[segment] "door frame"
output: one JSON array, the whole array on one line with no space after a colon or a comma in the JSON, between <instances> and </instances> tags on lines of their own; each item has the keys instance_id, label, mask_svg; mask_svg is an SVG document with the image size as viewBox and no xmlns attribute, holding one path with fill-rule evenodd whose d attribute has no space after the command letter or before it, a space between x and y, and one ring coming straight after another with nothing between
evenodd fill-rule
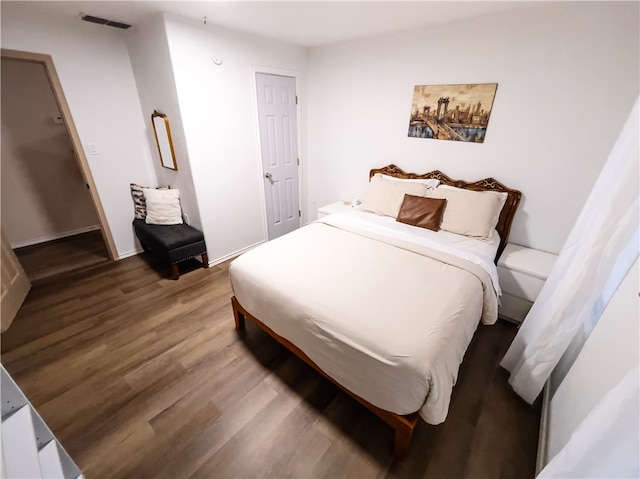
<instances>
[{"instance_id":1,"label":"door frame","mask_svg":"<svg viewBox=\"0 0 640 479\"><path fill-rule=\"evenodd\" d=\"M42 64L49 82L71 140L77 165L85 182L88 187L98 218L102 235L104 239L111 261L118 259L118 253L90 168L68 104L51 56L49 55L1 48L0 53L1 58Z\"/></svg>"},{"instance_id":2,"label":"door frame","mask_svg":"<svg viewBox=\"0 0 640 479\"><path fill-rule=\"evenodd\" d=\"M299 218L299 227L306 223L306 209L304 206L306 202L303 195L304 162L302 156L302 142L301 113L300 73L296 71L285 70L267 67L256 67L251 67L251 86L253 98L253 109L254 127L256 134L256 146L258 166L258 171L260 172L259 187L261 194L262 217L263 223L263 230L265 241L269 241L267 211L265 186L264 181L264 172L260 134L259 115L258 110L257 83L256 74L260 73L265 74L291 77L295 79L296 85L296 96L298 100L296 106L296 123L298 157L299 161L298 170L298 207L301 214Z\"/></svg>"}]
</instances>

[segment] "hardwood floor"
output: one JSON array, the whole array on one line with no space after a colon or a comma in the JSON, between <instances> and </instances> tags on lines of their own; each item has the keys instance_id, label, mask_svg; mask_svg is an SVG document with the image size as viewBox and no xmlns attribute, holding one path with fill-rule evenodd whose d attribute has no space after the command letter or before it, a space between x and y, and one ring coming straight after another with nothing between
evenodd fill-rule
<instances>
[{"instance_id":1,"label":"hardwood floor","mask_svg":"<svg viewBox=\"0 0 640 479\"><path fill-rule=\"evenodd\" d=\"M344 477L367 478L533 478L540 411L539 405L529 406L513 393L498 363L515 334L515 325L501 321L493 326L480 326L464 360L447 421L436 427L419 422L408 456L400 463L392 458L393 430L250 323L243 337L235 333L227 263L208 269L194 269L175 281L165 278L166 272L140 256L54 277L35 286L10 329L2 335L2 362L88 478L110 477L154 478L221 477L326 478Z\"/></svg>"},{"instance_id":2,"label":"hardwood floor","mask_svg":"<svg viewBox=\"0 0 640 479\"><path fill-rule=\"evenodd\" d=\"M29 279L32 283L42 279L78 269L94 266L111 261L108 252L100 231L96 230L34 245L18 248L14 250Z\"/></svg>"}]
</instances>

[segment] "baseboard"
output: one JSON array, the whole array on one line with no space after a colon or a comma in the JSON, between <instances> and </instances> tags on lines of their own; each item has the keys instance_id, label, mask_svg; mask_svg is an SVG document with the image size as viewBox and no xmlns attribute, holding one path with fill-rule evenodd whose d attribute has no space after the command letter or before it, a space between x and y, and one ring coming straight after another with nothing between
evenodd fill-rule
<instances>
[{"instance_id":1,"label":"baseboard","mask_svg":"<svg viewBox=\"0 0 640 479\"><path fill-rule=\"evenodd\" d=\"M215 266L226 261L234 258L264 243L266 241L261 241L242 249L219 258L214 259L209 261L208 266ZM123 253L118 256L118 261L141 253L144 251L141 249L137 249L135 250ZM195 257L194 259L201 261L199 257Z\"/></svg>"},{"instance_id":2,"label":"baseboard","mask_svg":"<svg viewBox=\"0 0 640 479\"><path fill-rule=\"evenodd\" d=\"M68 237L77 235L85 233L92 231L100 230L100 225L94 225L54 235L42 237L37 238L29 240L11 244L12 249L22 248L23 247L30 246L47 242Z\"/></svg>"},{"instance_id":3,"label":"baseboard","mask_svg":"<svg viewBox=\"0 0 640 479\"><path fill-rule=\"evenodd\" d=\"M266 242L267 241L261 241L254 244L237 251L216 259L208 261L209 266L214 266L241 255L242 254Z\"/></svg>"},{"instance_id":4,"label":"baseboard","mask_svg":"<svg viewBox=\"0 0 640 479\"><path fill-rule=\"evenodd\" d=\"M539 436L536 463L536 469L535 476L537 476L548 463L547 454L549 418L550 408L550 379L548 379L543 389L543 393L541 414Z\"/></svg>"},{"instance_id":5,"label":"baseboard","mask_svg":"<svg viewBox=\"0 0 640 479\"><path fill-rule=\"evenodd\" d=\"M118 256L117 260L121 260L130 257L135 256L143 252L143 249L139 248L141 249L135 249L131 251L120 254Z\"/></svg>"}]
</instances>

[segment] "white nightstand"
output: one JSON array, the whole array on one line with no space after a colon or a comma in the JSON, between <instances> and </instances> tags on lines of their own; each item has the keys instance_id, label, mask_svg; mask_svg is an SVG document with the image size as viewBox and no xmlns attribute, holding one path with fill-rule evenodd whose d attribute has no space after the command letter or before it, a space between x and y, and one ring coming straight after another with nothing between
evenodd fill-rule
<instances>
[{"instance_id":1,"label":"white nightstand","mask_svg":"<svg viewBox=\"0 0 640 479\"><path fill-rule=\"evenodd\" d=\"M338 201L317 209L317 219L320 219L330 214L339 212L351 209L351 202L347 201Z\"/></svg>"},{"instance_id":2,"label":"white nightstand","mask_svg":"<svg viewBox=\"0 0 640 479\"><path fill-rule=\"evenodd\" d=\"M508 243L498 262L498 272L500 284L503 293L500 299L499 315L506 319L521 323L526 316L544 284L557 258L556 255Z\"/></svg>"}]
</instances>

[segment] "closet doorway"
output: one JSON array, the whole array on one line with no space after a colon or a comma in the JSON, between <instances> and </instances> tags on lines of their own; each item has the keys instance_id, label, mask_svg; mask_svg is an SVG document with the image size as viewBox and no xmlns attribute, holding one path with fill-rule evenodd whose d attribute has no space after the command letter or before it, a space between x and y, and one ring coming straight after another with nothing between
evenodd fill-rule
<instances>
[{"instance_id":1,"label":"closet doorway","mask_svg":"<svg viewBox=\"0 0 640 479\"><path fill-rule=\"evenodd\" d=\"M115 245L67 103L50 56L2 49L1 89L2 95L2 166L1 177L2 233L8 240L30 279L34 281L94 264L111 261L116 257Z\"/></svg>"}]
</instances>

